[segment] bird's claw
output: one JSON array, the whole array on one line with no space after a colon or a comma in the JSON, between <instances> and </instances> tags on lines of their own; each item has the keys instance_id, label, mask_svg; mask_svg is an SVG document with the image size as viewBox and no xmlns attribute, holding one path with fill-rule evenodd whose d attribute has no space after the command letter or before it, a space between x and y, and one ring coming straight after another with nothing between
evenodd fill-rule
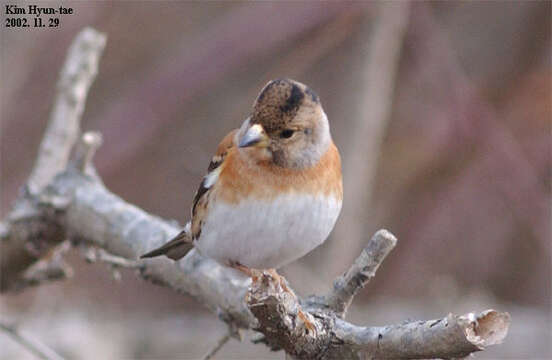
<instances>
[{"instance_id":1,"label":"bird's claw","mask_svg":"<svg viewBox=\"0 0 552 360\"><path fill-rule=\"evenodd\" d=\"M310 334L315 334L316 332L316 328L313 322L309 320L308 316L301 310L299 310L297 314L298 318L300 318L303 322L308 332L312 333Z\"/></svg>"}]
</instances>

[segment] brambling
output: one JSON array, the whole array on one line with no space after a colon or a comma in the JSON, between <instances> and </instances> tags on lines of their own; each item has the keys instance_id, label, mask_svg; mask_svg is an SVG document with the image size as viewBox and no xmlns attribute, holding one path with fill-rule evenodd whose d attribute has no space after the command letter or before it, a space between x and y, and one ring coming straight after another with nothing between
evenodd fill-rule
<instances>
[{"instance_id":1,"label":"brambling","mask_svg":"<svg viewBox=\"0 0 552 360\"><path fill-rule=\"evenodd\" d=\"M205 256L248 273L247 269L276 269L303 256L324 242L334 226L342 206L342 183L340 155L332 140L327 117L315 92L303 84L290 79L277 79L269 82L262 90L255 101L251 115L243 123L240 128L232 131L224 137L209 165L205 176L193 200L191 221L181 233L168 243L142 256L147 257L165 255L174 260L181 259L193 246Z\"/></svg>"}]
</instances>

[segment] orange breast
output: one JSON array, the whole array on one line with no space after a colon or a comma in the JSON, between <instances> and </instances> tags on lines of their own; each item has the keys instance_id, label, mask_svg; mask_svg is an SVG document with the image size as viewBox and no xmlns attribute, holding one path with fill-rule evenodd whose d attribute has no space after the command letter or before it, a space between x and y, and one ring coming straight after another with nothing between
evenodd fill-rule
<instances>
[{"instance_id":1,"label":"orange breast","mask_svg":"<svg viewBox=\"0 0 552 360\"><path fill-rule=\"evenodd\" d=\"M280 167L268 162L262 162L253 164L245 160L237 148L233 147L229 150L218 180L214 190L218 199L228 203L238 203L242 200L248 198L272 200L275 196L283 193L298 192L308 194L332 196L341 201L343 196L340 158L338 150L332 142L328 150L314 167L303 169L289 169Z\"/></svg>"}]
</instances>

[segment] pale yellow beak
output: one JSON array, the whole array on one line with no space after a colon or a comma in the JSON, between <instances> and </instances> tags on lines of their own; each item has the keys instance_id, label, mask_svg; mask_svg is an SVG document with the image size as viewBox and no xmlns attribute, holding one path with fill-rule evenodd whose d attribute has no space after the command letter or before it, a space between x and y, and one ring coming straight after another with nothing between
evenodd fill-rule
<instances>
[{"instance_id":1,"label":"pale yellow beak","mask_svg":"<svg viewBox=\"0 0 552 360\"><path fill-rule=\"evenodd\" d=\"M258 147L264 147L268 146L269 140L263 127L259 124L255 124L249 127L245 133L241 138L239 142L239 147L249 147L253 146Z\"/></svg>"}]
</instances>

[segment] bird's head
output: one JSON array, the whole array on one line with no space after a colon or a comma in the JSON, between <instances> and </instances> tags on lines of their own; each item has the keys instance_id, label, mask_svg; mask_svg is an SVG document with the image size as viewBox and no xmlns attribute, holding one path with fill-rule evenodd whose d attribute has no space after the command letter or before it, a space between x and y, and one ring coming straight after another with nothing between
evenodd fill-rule
<instances>
[{"instance_id":1,"label":"bird's head","mask_svg":"<svg viewBox=\"0 0 552 360\"><path fill-rule=\"evenodd\" d=\"M323 110L318 95L305 85L290 79L278 79L269 82L261 91L254 104L252 114L244 123L238 134L238 144L242 151L247 151L259 159L268 160L279 166L299 169L313 166L327 150L331 142L328 120Z\"/></svg>"}]
</instances>

